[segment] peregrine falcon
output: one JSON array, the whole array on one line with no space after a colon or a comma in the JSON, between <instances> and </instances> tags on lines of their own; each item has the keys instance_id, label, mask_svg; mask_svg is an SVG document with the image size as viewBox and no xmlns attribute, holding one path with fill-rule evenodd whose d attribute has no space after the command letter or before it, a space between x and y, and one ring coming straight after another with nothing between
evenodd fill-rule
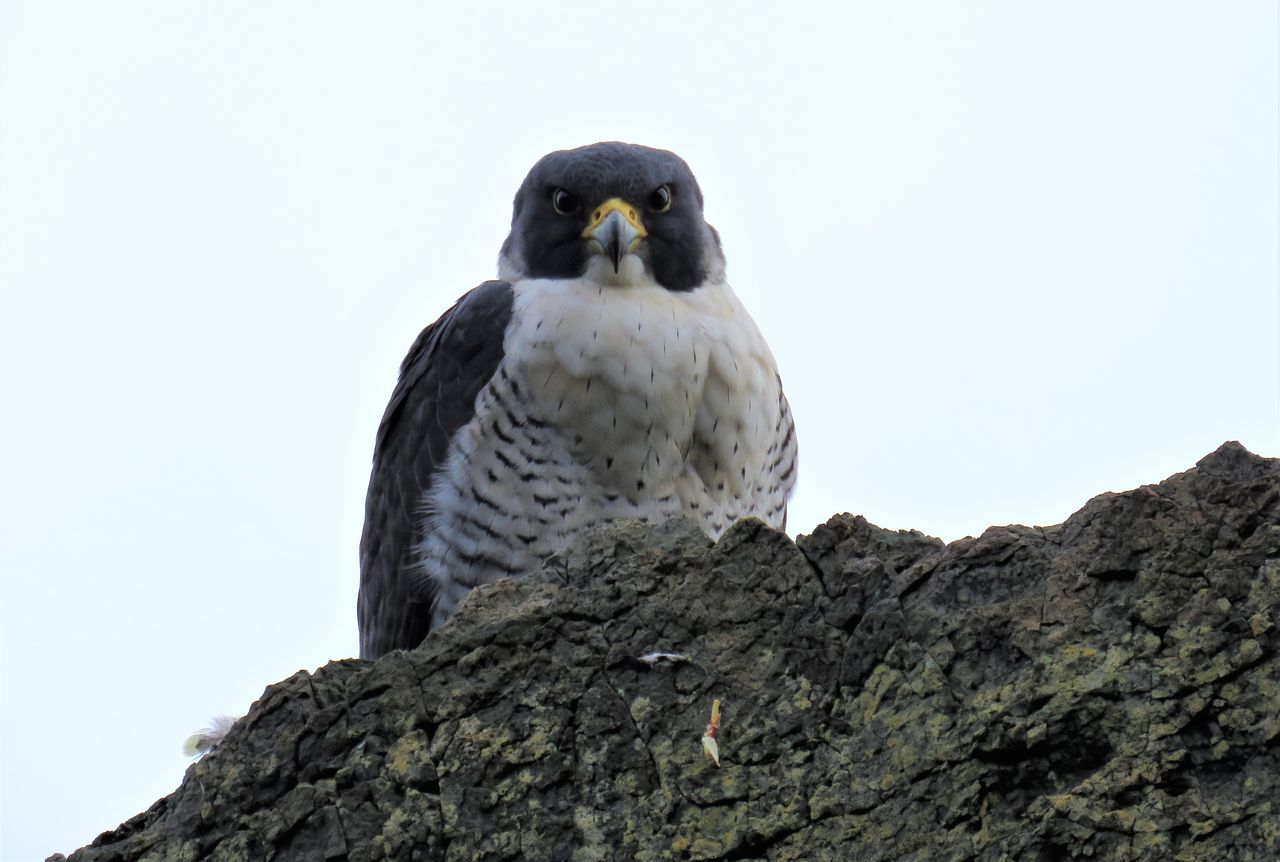
<instances>
[{"instance_id":1,"label":"peregrine falcon","mask_svg":"<svg viewBox=\"0 0 1280 862\"><path fill-rule=\"evenodd\" d=\"M716 539L737 520L751 515L781 529L797 469L796 434L774 358L757 327L725 280L725 262L717 232L704 220L702 192L685 161L669 151L619 143L600 143L547 155L535 164L515 196L511 232L501 248L497 279L474 288L420 334L406 358L377 433L361 543L360 652L365 659L416 646L448 617L469 589L505 576L529 573L587 528L614 518L638 518L654 522L686 515Z\"/></svg>"}]
</instances>

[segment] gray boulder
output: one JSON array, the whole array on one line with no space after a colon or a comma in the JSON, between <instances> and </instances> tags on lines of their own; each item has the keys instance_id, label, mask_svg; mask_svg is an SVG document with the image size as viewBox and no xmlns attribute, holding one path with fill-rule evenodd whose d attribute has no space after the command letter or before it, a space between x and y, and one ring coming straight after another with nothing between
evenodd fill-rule
<instances>
[{"instance_id":1,"label":"gray boulder","mask_svg":"<svg viewBox=\"0 0 1280 862\"><path fill-rule=\"evenodd\" d=\"M919 533L881 530L859 517L839 515L796 543L756 522L742 522L714 545L688 523L617 525L595 533L537 574L476 590L452 621L416 651L394 653L377 662L339 661L271 686L215 752L192 766L177 791L70 857L75 862L139 860L784 860L1276 860L1280 854L1280 464L1228 443L1183 474L1125 493L1100 495L1060 526L996 528L948 545ZM718 767L701 744L716 698L722 702Z\"/></svg>"}]
</instances>

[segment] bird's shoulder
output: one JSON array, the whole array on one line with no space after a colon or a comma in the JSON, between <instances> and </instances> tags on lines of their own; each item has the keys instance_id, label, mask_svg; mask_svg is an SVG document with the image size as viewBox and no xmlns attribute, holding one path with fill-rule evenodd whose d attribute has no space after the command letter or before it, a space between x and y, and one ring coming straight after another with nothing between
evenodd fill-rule
<instances>
[{"instance_id":1,"label":"bird's shoulder","mask_svg":"<svg viewBox=\"0 0 1280 862\"><path fill-rule=\"evenodd\" d=\"M398 380L380 423L375 444L375 452L382 451L395 430L404 426L404 420L420 420L424 406L437 414L435 423L451 431L468 419L476 395L491 376L502 359L504 334L512 316L514 297L513 286L509 281L485 281L463 295L437 320L422 330L401 363Z\"/></svg>"},{"instance_id":2,"label":"bird's shoulder","mask_svg":"<svg viewBox=\"0 0 1280 862\"><path fill-rule=\"evenodd\" d=\"M423 538L422 506L448 453L452 437L474 416L476 397L492 377L503 357L504 333L512 315L513 293L510 283L491 280L468 292L437 320L421 332L401 364L399 378L378 429L360 547L361 585L358 607L361 633L361 656L374 658L392 649L413 647L430 628L435 585L414 573L414 553Z\"/></svg>"}]
</instances>

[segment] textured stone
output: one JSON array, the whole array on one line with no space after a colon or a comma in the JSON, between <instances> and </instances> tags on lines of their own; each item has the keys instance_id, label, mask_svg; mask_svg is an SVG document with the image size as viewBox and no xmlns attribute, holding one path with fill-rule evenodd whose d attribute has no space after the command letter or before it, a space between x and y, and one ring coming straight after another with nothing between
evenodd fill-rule
<instances>
[{"instance_id":1,"label":"textured stone","mask_svg":"<svg viewBox=\"0 0 1280 862\"><path fill-rule=\"evenodd\" d=\"M839 515L796 543L756 522L741 522L714 546L687 522L655 527L628 522L596 532L533 576L475 590L452 621L412 653L394 653L373 664L342 660L271 686L215 753L192 766L178 791L71 856L71 860L569 860L1204 860L1280 858L1280 635L1280 464L1228 443L1192 469L1157 485L1097 497L1064 524L1048 528L1002 527L947 545L919 533L884 531L857 517ZM723 701L719 769L700 745L714 698ZM640 661L655 650L682 654L676 661Z\"/></svg>"}]
</instances>

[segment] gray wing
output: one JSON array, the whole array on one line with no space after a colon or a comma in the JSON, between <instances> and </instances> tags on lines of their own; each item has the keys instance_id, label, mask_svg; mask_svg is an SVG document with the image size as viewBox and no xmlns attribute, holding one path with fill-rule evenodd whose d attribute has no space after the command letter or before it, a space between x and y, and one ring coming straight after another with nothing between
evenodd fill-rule
<instances>
[{"instance_id":1,"label":"gray wing","mask_svg":"<svg viewBox=\"0 0 1280 862\"><path fill-rule=\"evenodd\" d=\"M490 280L464 295L455 305L420 334L401 366L400 376L377 432L360 549L361 579L358 606L361 658L374 659L394 649L410 649L422 642L430 627L434 593L423 590L421 577L411 580L410 572L415 550L423 539L423 500L443 462L454 434L474 416L477 395L493 376L502 358L504 333L512 315L513 295L510 283Z\"/></svg>"}]
</instances>

